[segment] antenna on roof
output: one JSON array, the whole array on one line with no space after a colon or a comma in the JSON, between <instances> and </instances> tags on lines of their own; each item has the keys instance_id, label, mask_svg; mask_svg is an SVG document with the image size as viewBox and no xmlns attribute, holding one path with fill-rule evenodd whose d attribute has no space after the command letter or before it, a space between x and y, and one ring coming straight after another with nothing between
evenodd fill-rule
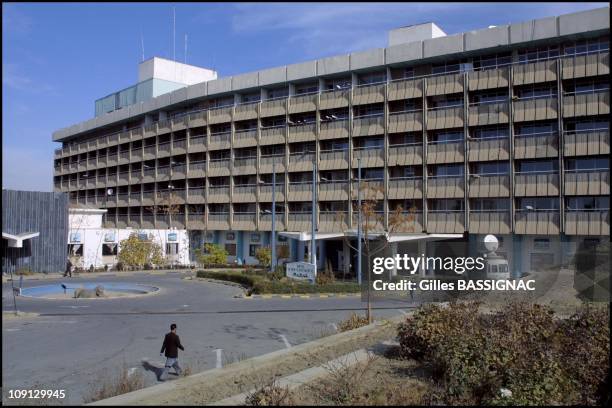
<instances>
[{"instance_id":1,"label":"antenna on roof","mask_svg":"<svg viewBox=\"0 0 612 408\"><path fill-rule=\"evenodd\" d=\"M173 61L176 61L176 51L175 34L175 28L176 18L175 11L175 7L173 7Z\"/></svg>"},{"instance_id":2,"label":"antenna on roof","mask_svg":"<svg viewBox=\"0 0 612 408\"><path fill-rule=\"evenodd\" d=\"M141 30L141 48L142 55L141 57L143 62L145 59L144 42L143 34Z\"/></svg>"},{"instance_id":3,"label":"antenna on roof","mask_svg":"<svg viewBox=\"0 0 612 408\"><path fill-rule=\"evenodd\" d=\"M186 65L187 61L187 39L188 37L186 33L185 32L184 43L184 49L185 47L184 56L184 62Z\"/></svg>"}]
</instances>

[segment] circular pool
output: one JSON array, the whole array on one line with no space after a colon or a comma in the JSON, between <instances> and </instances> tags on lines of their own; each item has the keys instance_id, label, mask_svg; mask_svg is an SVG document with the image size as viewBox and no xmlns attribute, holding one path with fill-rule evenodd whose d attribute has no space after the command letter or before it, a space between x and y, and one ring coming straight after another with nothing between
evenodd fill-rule
<instances>
[{"instance_id":1,"label":"circular pool","mask_svg":"<svg viewBox=\"0 0 612 408\"><path fill-rule=\"evenodd\" d=\"M84 282L82 283L61 283L32 287L26 288L22 288L20 295L24 297L47 299L66 299L75 298L75 293L87 291L94 294L90 297L81 297L87 299L105 299L127 297L145 295L159 291L159 288L148 285L126 283L106 282L102 283ZM98 286L102 286L104 292L99 296L95 295L95 291Z\"/></svg>"}]
</instances>

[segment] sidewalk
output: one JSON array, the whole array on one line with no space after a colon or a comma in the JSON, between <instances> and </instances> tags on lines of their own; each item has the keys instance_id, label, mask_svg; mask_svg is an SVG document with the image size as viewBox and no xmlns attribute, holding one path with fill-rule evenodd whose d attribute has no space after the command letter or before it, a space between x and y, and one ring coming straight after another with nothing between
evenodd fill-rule
<instances>
[{"instance_id":1,"label":"sidewalk","mask_svg":"<svg viewBox=\"0 0 612 408\"><path fill-rule=\"evenodd\" d=\"M127 271L88 272L73 273L71 277L86 278L90 277L93 278L108 276L129 276L141 274L164 275L168 273L179 273L189 275L194 274L195 270L187 269L165 269L163 270L149 270ZM23 281L36 281L41 280L64 279L63 273L34 273L31 275L23 275ZM3 274L2 279L3 283L12 281L10 275ZM19 282L21 275L14 274L13 278L15 282Z\"/></svg>"}]
</instances>

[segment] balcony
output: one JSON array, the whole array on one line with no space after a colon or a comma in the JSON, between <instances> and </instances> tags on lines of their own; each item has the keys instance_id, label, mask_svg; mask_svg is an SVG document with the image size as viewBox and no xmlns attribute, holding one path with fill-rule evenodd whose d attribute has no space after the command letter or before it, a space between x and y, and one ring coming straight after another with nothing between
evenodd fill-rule
<instances>
[{"instance_id":1,"label":"balcony","mask_svg":"<svg viewBox=\"0 0 612 408\"><path fill-rule=\"evenodd\" d=\"M154 205L155 201L155 192L153 191L143 191L142 196L142 204L147 206Z\"/></svg>"},{"instance_id":2,"label":"balcony","mask_svg":"<svg viewBox=\"0 0 612 408\"><path fill-rule=\"evenodd\" d=\"M259 166L259 173L272 173L273 163L275 172L286 172L286 160L284 152L283 154L262 156L260 157Z\"/></svg>"},{"instance_id":3,"label":"balcony","mask_svg":"<svg viewBox=\"0 0 612 408\"><path fill-rule=\"evenodd\" d=\"M388 182L388 199L411 199L422 198L423 194L422 179L421 177L402 177L400 178L391 178Z\"/></svg>"},{"instance_id":4,"label":"balcony","mask_svg":"<svg viewBox=\"0 0 612 408\"><path fill-rule=\"evenodd\" d=\"M427 129L433 130L436 129L464 127L464 105L456 105L454 106L430 108L427 112Z\"/></svg>"},{"instance_id":5,"label":"balcony","mask_svg":"<svg viewBox=\"0 0 612 408\"><path fill-rule=\"evenodd\" d=\"M130 162L133 162L131 163L142 161L143 157L143 152L142 148L136 148L131 151Z\"/></svg>"},{"instance_id":6,"label":"balcony","mask_svg":"<svg viewBox=\"0 0 612 408\"><path fill-rule=\"evenodd\" d=\"M461 211L429 211L427 217L427 233L463 233L465 230L465 216L464 211L460 210Z\"/></svg>"},{"instance_id":7,"label":"balcony","mask_svg":"<svg viewBox=\"0 0 612 408\"><path fill-rule=\"evenodd\" d=\"M171 170L172 170L171 178L174 180L180 179L184 179L186 175L187 168L186 164L182 163L184 164L177 164L173 165Z\"/></svg>"},{"instance_id":8,"label":"balcony","mask_svg":"<svg viewBox=\"0 0 612 408\"><path fill-rule=\"evenodd\" d=\"M289 114L315 111L318 97L318 93L313 93L311 94L306 94L302 95L294 96L289 99Z\"/></svg>"},{"instance_id":9,"label":"balcony","mask_svg":"<svg viewBox=\"0 0 612 408\"><path fill-rule=\"evenodd\" d=\"M560 218L559 211L549 210L528 211L524 210L516 210L515 219L515 234L544 235L558 235L560 232Z\"/></svg>"},{"instance_id":10,"label":"balcony","mask_svg":"<svg viewBox=\"0 0 612 408\"><path fill-rule=\"evenodd\" d=\"M477 177L472 176L468 177L469 187L469 197L510 197L510 178L508 175L496 174L492 174L488 175L484 174Z\"/></svg>"},{"instance_id":11,"label":"balcony","mask_svg":"<svg viewBox=\"0 0 612 408\"><path fill-rule=\"evenodd\" d=\"M557 75L556 60L547 60L543 61L540 61L523 64L515 65L512 66L513 72L513 85L522 85L555 81L557 80Z\"/></svg>"},{"instance_id":12,"label":"balcony","mask_svg":"<svg viewBox=\"0 0 612 408\"><path fill-rule=\"evenodd\" d=\"M413 131L418 131L422 130L423 126L423 118L421 109L416 111L394 112L389 114L389 120L388 133L397 133Z\"/></svg>"},{"instance_id":13,"label":"balcony","mask_svg":"<svg viewBox=\"0 0 612 408\"><path fill-rule=\"evenodd\" d=\"M574 132L569 132L564 135L564 156L570 156L599 155L610 153L610 144L609 129L595 129L593 130Z\"/></svg>"},{"instance_id":14,"label":"balcony","mask_svg":"<svg viewBox=\"0 0 612 408\"><path fill-rule=\"evenodd\" d=\"M469 90L479 90L501 88L507 88L509 83L509 67L503 67L501 68L480 70L468 72L468 86Z\"/></svg>"},{"instance_id":15,"label":"balcony","mask_svg":"<svg viewBox=\"0 0 612 408\"><path fill-rule=\"evenodd\" d=\"M232 202L255 203L257 198L256 196L257 185L253 184L254 185L235 185L233 190Z\"/></svg>"},{"instance_id":16,"label":"balcony","mask_svg":"<svg viewBox=\"0 0 612 408\"><path fill-rule=\"evenodd\" d=\"M128 216L126 215L118 215L117 218L117 222L116 227L119 228L126 228L128 225Z\"/></svg>"},{"instance_id":17,"label":"balcony","mask_svg":"<svg viewBox=\"0 0 612 408\"><path fill-rule=\"evenodd\" d=\"M255 174L257 171L257 161L256 157L251 157L249 158L235 158L234 163L233 174L236 175Z\"/></svg>"},{"instance_id":18,"label":"balcony","mask_svg":"<svg viewBox=\"0 0 612 408\"><path fill-rule=\"evenodd\" d=\"M384 116L379 114L365 117L358 117L353 120L353 136L359 136L380 135L384 134Z\"/></svg>"},{"instance_id":19,"label":"balcony","mask_svg":"<svg viewBox=\"0 0 612 408\"><path fill-rule=\"evenodd\" d=\"M349 165L349 150L327 150L325 151L320 151L320 159L318 169L323 170L348 169Z\"/></svg>"},{"instance_id":20,"label":"balcony","mask_svg":"<svg viewBox=\"0 0 612 408\"><path fill-rule=\"evenodd\" d=\"M239 104L235 107L234 116L234 121L247 120L256 119L258 115L258 110L259 102L247 102Z\"/></svg>"},{"instance_id":21,"label":"balcony","mask_svg":"<svg viewBox=\"0 0 612 408\"><path fill-rule=\"evenodd\" d=\"M207 111L200 111L200 112L196 112L189 114L188 120L188 124L190 128L205 126L206 124Z\"/></svg>"},{"instance_id":22,"label":"balcony","mask_svg":"<svg viewBox=\"0 0 612 408\"><path fill-rule=\"evenodd\" d=\"M119 133L114 133L116 134L109 135L108 138L108 145L110 146L117 145L119 142Z\"/></svg>"},{"instance_id":23,"label":"balcony","mask_svg":"<svg viewBox=\"0 0 612 408\"><path fill-rule=\"evenodd\" d=\"M210 160L209 164L208 175L209 177L230 176L230 158L227 159L214 159Z\"/></svg>"},{"instance_id":24,"label":"balcony","mask_svg":"<svg viewBox=\"0 0 612 408\"><path fill-rule=\"evenodd\" d=\"M288 172L295 172L312 171L315 158L315 153L308 153L304 154L300 152L298 153L291 153L289 159Z\"/></svg>"},{"instance_id":25,"label":"balcony","mask_svg":"<svg viewBox=\"0 0 612 408\"><path fill-rule=\"evenodd\" d=\"M114 166L118 164L118 159L117 154L109 154L107 158L106 166Z\"/></svg>"},{"instance_id":26,"label":"balcony","mask_svg":"<svg viewBox=\"0 0 612 408\"><path fill-rule=\"evenodd\" d=\"M209 186L208 197L208 203L229 203L230 190L229 186Z\"/></svg>"},{"instance_id":27,"label":"balcony","mask_svg":"<svg viewBox=\"0 0 612 408\"><path fill-rule=\"evenodd\" d=\"M557 172L538 172L536 173L516 173L515 178L515 196L559 196L559 176Z\"/></svg>"},{"instance_id":28,"label":"balcony","mask_svg":"<svg viewBox=\"0 0 612 408\"><path fill-rule=\"evenodd\" d=\"M86 166L88 170L92 170L97 168L97 161L96 157L91 157L87 159L87 162Z\"/></svg>"},{"instance_id":29,"label":"balcony","mask_svg":"<svg viewBox=\"0 0 612 408\"><path fill-rule=\"evenodd\" d=\"M312 194L313 184L310 182L293 182L289 184L288 197L288 201L312 201Z\"/></svg>"},{"instance_id":30,"label":"balcony","mask_svg":"<svg viewBox=\"0 0 612 408\"><path fill-rule=\"evenodd\" d=\"M318 183L319 191L317 197L319 201L344 201L349 199L349 186L348 181L334 181L326 182L322 181Z\"/></svg>"},{"instance_id":31,"label":"balcony","mask_svg":"<svg viewBox=\"0 0 612 408\"><path fill-rule=\"evenodd\" d=\"M391 101L422 97L422 80L418 79L404 79L402 80L397 80L393 81L388 84L388 100Z\"/></svg>"},{"instance_id":32,"label":"balcony","mask_svg":"<svg viewBox=\"0 0 612 408\"><path fill-rule=\"evenodd\" d=\"M129 199L130 205L134 206L135 205L140 205L141 203L141 192L133 192L129 194Z\"/></svg>"},{"instance_id":33,"label":"balcony","mask_svg":"<svg viewBox=\"0 0 612 408\"><path fill-rule=\"evenodd\" d=\"M427 146L427 164L446 163L464 162L464 141L457 141L455 142L442 142L438 143L434 142L429 142Z\"/></svg>"},{"instance_id":34,"label":"balcony","mask_svg":"<svg viewBox=\"0 0 612 408\"><path fill-rule=\"evenodd\" d=\"M420 164L422 163L422 142L417 144L413 144L391 145L389 147L388 166L400 166Z\"/></svg>"},{"instance_id":35,"label":"balcony","mask_svg":"<svg viewBox=\"0 0 612 408\"><path fill-rule=\"evenodd\" d=\"M187 229L194 230L202 230L206 229L205 214L202 212L190 212L188 216L187 225Z\"/></svg>"},{"instance_id":36,"label":"balcony","mask_svg":"<svg viewBox=\"0 0 612 408\"><path fill-rule=\"evenodd\" d=\"M353 105L370 104L384 102L385 98L385 84L381 83L383 84L365 85L358 86L353 89L353 100L352 98Z\"/></svg>"},{"instance_id":37,"label":"balcony","mask_svg":"<svg viewBox=\"0 0 612 408\"><path fill-rule=\"evenodd\" d=\"M99 174L96 178L96 187L99 188L104 187L106 184L106 175L104 174L100 175Z\"/></svg>"},{"instance_id":38,"label":"balcony","mask_svg":"<svg viewBox=\"0 0 612 408\"><path fill-rule=\"evenodd\" d=\"M188 190L187 203L192 204L200 204L205 203L205 195L206 189L203 187L190 187Z\"/></svg>"},{"instance_id":39,"label":"balcony","mask_svg":"<svg viewBox=\"0 0 612 408\"><path fill-rule=\"evenodd\" d=\"M319 211L319 219L318 232L342 232L348 230L348 212Z\"/></svg>"},{"instance_id":40,"label":"balcony","mask_svg":"<svg viewBox=\"0 0 612 408\"><path fill-rule=\"evenodd\" d=\"M118 185L127 185L129 182L129 172L122 172L118 174Z\"/></svg>"},{"instance_id":41,"label":"balcony","mask_svg":"<svg viewBox=\"0 0 612 408\"><path fill-rule=\"evenodd\" d=\"M170 166L161 166L157 168L157 172L156 181L163 181L170 180Z\"/></svg>"},{"instance_id":42,"label":"balcony","mask_svg":"<svg viewBox=\"0 0 612 408\"><path fill-rule=\"evenodd\" d=\"M209 110L209 115L208 124L214 124L230 122L232 117L233 106L226 107L216 108Z\"/></svg>"},{"instance_id":43,"label":"balcony","mask_svg":"<svg viewBox=\"0 0 612 408\"><path fill-rule=\"evenodd\" d=\"M361 159L361 167L365 168L372 167L380 167L384 166L384 149L381 147L363 147L359 148L355 148L353 151L352 168L358 168L358 159Z\"/></svg>"},{"instance_id":44,"label":"balcony","mask_svg":"<svg viewBox=\"0 0 612 408\"><path fill-rule=\"evenodd\" d=\"M349 103L350 90L344 89L343 90L325 91L320 94L319 108L320 110L333 109L347 107Z\"/></svg>"},{"instance_id":45,"label":"balcony","mask_svg":"<svg viewBox=\"0 0 612 408\"><path fill-rule=\"evenodd\" d=\"M129 194L127 193L117 194L117 204L120 206L127 206L129 201Z\"/></svg>"},{"instance_id":46,"label":"balcony","mask_svg":"<svg viewBox=\"0 0 612 408\"><path fill-rule=\"evenodd\" d=\"M286 131L287 127L284 125L280 125L282 126L278 126L263 128L261 128L260 145L268 145L286 143Z\"/></svg>"},{"instance_id":47,"label":"balcony","mask_svg":"<svg viewBox=\"0 0 612 408\"><path fill-rule=\"evenodd\" d=\"M156 175L155 168L151 167L145 167L143 170L143 176L142 181L145 182L154 182L156 178Z\"/></svg>"},{"instance_id":48,"label":"balcony","mask_svg":"<svg viewBox=\"0 0 612 408\"><path fill-rule=\"evenodd\" d=\"M193 161L195 162L190 162L188 166L188 177L204 177L206 173L206 161Z\"/></svg>"},{"instance_id":49,"label":"balcony","mask_svg":"<svg viewBox=\"0 0 612 408\"><path fill-rule=\"evenodd\" d=\"M610 195L610 170L601 170L592 170L572 171L566 170L564 176L565 195Z\"/></svg>"},{"instance_id":50,"label":"balcony","mask_svg":"<svg viewBox=\"0 0 612 408\"><path fill-rule=\"evenodd\" d=\"M312 224L312 216L311 212L290 212L288 215L288 231L310 231Z\"/></svg>"},{"instance_id":51,"label":"balcony","mask_svg":"<svg viewBox=\"0 0 612 408\"><path fill-rule=\"evenodd\" d=\"M583 93L567 94L563 96L563 117L577 117L599 115L609 115L610 111L610 94L609 90L604 92L595 92Z\"/></svg>"},{"instance_id":52,"label":"balcony","mask_svg":"<svg viewBox=\"0 0 612 408\"><path fill-rule=\"evenodd\" d=\"M549 157L558 157L558 150L559 142L557 133L542 133L544 134L524 135L516 135L514 140L515 158L520 159L540 158Z\"/></svg>"},{"instance_id":53,"label":"balcony","mask_svg":"<svg viewBox=\"0 0 612 408\"><path fill-rule=\"evenodd\" d=\"M295 142L314 141L316 137L316 123L310 123L309 124L297 125L289 127L289 142Z\"/></svg>"},{"instance_id":54,"label":"balcony","mask_svg":"<svg viewBox=\"0 0 612 408\"><path fill-rule=\"evenodd\" d=\"M469 151L468 156L468 161L490 161L509 160L509 138L484 138L482 139L470 139L468 142Z\"/></svg>"},{"instance_id":55,"label":"balcony","mask_svg":"<svg viewBox=\"0 0 612 408\"><path fill-rule=\"evenodd\" d=\"M188 117L186 116L180 116L182 117L178 117L171 120L171 128L173 132L182 130L186 129L186 128L188 124Z\"/></svg>"},{"instance_id":56,"label":"balcony","mask_svg":"<svg viewBox=\"0 0 612 408\"><path fill-rule=\"evenodd\" d=\"M144 160L148 160L155 159L156 155L157 148L156 145L150 145L144 147L144 157L143 155Z\"/></svg>"},{"instance_id":57,"label":"balcony","mask_svg":"<svg viewBox=\"0 0 612 408\"><path fill-rule=\"evenodd\" d=\"M272 184L260 184L259 189L259 201L264 202L272 202L272 191L273 189ZM284 202L285 198L284 192L285 188L284 182L279 183L278 180L275 189L275 202Z\"/></svg>"},{"instance_id":58,"label":"balcony","mask_svg":"<svg viewBox=\"0 0 612 408\"><path fill-rule=\"evenodd\" d=\"M253 231L256 229L256 212L234 212L233 216L232 229L236 230L240 230Z\"/></svg>"},{"instance_id":59,"label":"balcony","mask_svg":"<svg viewBox=\"0 0 612 408\"><path fill-rule=\"evenodd\" d=\"M389 229L396 233L420 233L424 231L423 224L423 216L422 211L411 212L409 211L402 211L399 215L399 217L395 220L392 218L396 217L394 209L389 209L389 222L390 226Z\"/></svg>"},{"instance_id":60,"label":"balcony","mask_svg":"<svg viewBox=\"0 0 612 408\"><path fill-rule=\"evenodd\" d=\"M77 167L78 171L83 171L87 170L87 161L85 160L80 160L78 163Z\"/></svg>"},{"instance_id":61,"label":"balcony","mask_svg":"<svg viewBox=\"0 0 612 408\"><path fill-rule=\"evenodd\" d=\"M319 139L321 140L341 138L347 138L349 135L349 122L346 118L342 120L326 121L320 123L320 130Z\"/></svg>"},{"instance_id":62,"label":"balcony","mask_svg":"<svg viewBox=\"0 0 612 408\"><path fill-rule=\"evenodd\" d=\"M199 135L201 136L190 137L189 142L189 146L188 150L190 153L193 152L202 152L206 150L206 136L204 135Z\"/></svg>"},{"instance_id":63,"label":"balcony","mask_svg":"<svg viewBox=\"0 0 612 408\"><path fill-rule=\"evenodd\" d=\"M173 140L172 145L172 153L173 155L184 154L187 152L187 140L185 139L180 139L178 140Z\"/></svg>"},{"instance_id":64,"label":"balcony","mask_svg":"<svg viewBox=\"0 0 612 408\"><path fill-rule=\"evenodd\" d=\"M531 121L553 119L557 119L557 97L544 97L542 98L531 98L514 100L513 105L513 110L514 122Z\"/></svg>"},{"instance_id":65,"label":"balcony","mask_svg":"<svg viewBox=\"0 0 612 408\"><path fill-rule=\"evenodd\" d=\"M245 130L239 130L235 131L234 136L234 143L233 147L235 148L255 146L257 145L257 129L249 129Z\"/></svg>"},{"instance_id":66,"label":"balcony","mask_svg":"<svg viewBox=\"0 0 612 408\"><path fill-rule=\"evenodd\" d=\"M261 214L259 221L259 230L264 231L272 231L272 214ZM275 231L284 231L285 227L284 213L275 213Z\"/></svg>"},{"instance_id":67,"label":"balcony","mask_svg":"<svg viewBox=\"0 0 612 408\"><path fill-rule=\"evenodd\" d=\"M379 179L368 179L364 180L361 180L361 200L383 200L385 195L384 188L384 181ZM357 201L358 197L359 185L358 181L353 181L352 188L352 199Z\"/></svg>"},{"instance_id":68,"label":"balcony","mask_svg":"<svg viewBox=\"0 0 612 408\"><path fill-rule=\"evenodd\" d=\"M511 234L511 216L509 211L471 211L469 215L470 219L469 226L469 232L475 234Z\"/></svg>"},{"instance_id":69,"label":"balcony","mask_svg":"<svg viewBox=\"0 0 612 408\"><path fill-rule=\"evenodd\" d=\"M157 123L157 133L158 135L165 134L169 133L171 130L171 124L170 120L159 120Z\"/></svg>"},{"instance_id":70,"label":"balcony","mask_svg":"<svg viewBox=\"0 0 612 408\"><path fill-rule=\"evenodd\" d=\"M565 228L564 230L567 235L605 235L609 236L610 230L610 225L609 210L583 210L581 211L566 211L565 216Z\"/></svg>"},{"instance_id":71,"label":"balcony","mask_svg":"<svg viewBox=\"0 0 612 408\"><path fill-rule=\"evenodd\" d=\"M458 93L463 92L463 75L459 73L454 74L442 75L433 76L426 78L427 85L426 86L426 95L429 96Z\"/></svg>"},{"instance_id":72,"label":"balcony","mask_svg":"<svg viewBox=\"0 0 612 408\"><path fill-rule=\"evenodd\" d=\"M490 103L482 103L470 104L469 109L469 116L468 120L469 126L480 126L504 123L508 123L509 119L509 115L508 102L492 102Z\"/></svg>"},{"instance_id":73,"label":"balcony","mask_svg":"<svg viewBox=\"0 0 612 408\"><path fill-rule=\"evenodd\" d=\"M385 230L384 223L384 211L377 211L367 216L362 213L361 225L362 233L364 234L376 232L381 232ZM358 212L353 210L352 219L352 229L357 230L359 223Z\"/></svg>"},{"instance_id":74,"label":"balcony","mask_svg":"<svg viewBox=\"0 0 612 408\"><path fill-rule=\"evenodd\" d=\"M284 115L287 113L287 98L283 98L271 100L263 101L260 108L260 117L266 117Z\"/></svg>"},{"instance_id":75,"label":"balcony","mask_svg":"<svg viewBox=\"0 0 612 408\"><path fill-rule=\"evenodd\" d=\"M229 230L229 220L230 216L229 212L210 212L208 216L208 230Z\"/></svg>"},{"instance_id":76,"label":"balcony","mask_svg":"<svg viewBox=\"0 0 612 408\"><path fill-rule=\"evenodd\" d=\"M435 177L429 176L427 179L427 198L463 198L465 195L464 185L465 186L463 174L460 176L441 176Z\"/></svg>"},{"instance_id":77,"label":"balcony","mask_svg":"<svg viewBox=\"0 0 612 408\"><path fill-rule=\"evenodd\" d=\"M209 150L214 150L229 149L231 145L231 132L222 132L218 133L210 134L209 147L208 145Z\"/></svg>"},{"instance_id":78,"label":"balcony","mask_svg":"<svg viewBox=\"0 0 612 408\"><path fill-rule=\"evenodd\" d=\"M562 66L562 79L569 79L587 77L602 75L609 75L610 71L609 52L604 52L596 54L576 55L577 56L566 57L561 60Z\"/></svg>"},{"instance_id":79,"label":"balcony","mask_svg":"<svg viewBox=\"0 0 612 408\"><path fill-rule=\"evenodd\" d=\"M154 215L148 214L143 214L142 217L142 228L154 228L155 226L155 222Z\"/></svg>"}]
</instances>

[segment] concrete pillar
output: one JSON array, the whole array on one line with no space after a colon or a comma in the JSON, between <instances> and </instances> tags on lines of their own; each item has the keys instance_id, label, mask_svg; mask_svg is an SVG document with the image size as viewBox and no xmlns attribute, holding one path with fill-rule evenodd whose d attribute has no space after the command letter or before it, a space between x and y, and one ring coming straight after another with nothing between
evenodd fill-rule
<instances>
[{"instance_id":1,"label":"concrete pillar","mask_svg":"<svg viewBox=\"0 0 612 408\"><path fill-rule=\"evenodd\" d=\"M511 278L521 278L523 270L522 260L527 254L522 253L522 236L514 233L512 243L512 256L510 260L511 262Z\"/></svg>"},{"instance_id":2,"label":"concrete pillar","mask_svg":"<svg viewBox=\"0 0 612 408\"><path fill-rule=\"evenodd\" d=\"M302 262L307 261L305 258L305 242L303 241L298 241L297 248L297 260Z\"/></svg>"},{"instance_id":3,"label":"concrete pillar","mask_svg":"<svg viewBox=\"0 0 612 408\"><path fill-rule=\"evenodd\" d=\"M345 240L343 240L343 269L344 273L348 274L350 272L351 254L351 250L349 246Z\"/></svg>"}]
</instances>

